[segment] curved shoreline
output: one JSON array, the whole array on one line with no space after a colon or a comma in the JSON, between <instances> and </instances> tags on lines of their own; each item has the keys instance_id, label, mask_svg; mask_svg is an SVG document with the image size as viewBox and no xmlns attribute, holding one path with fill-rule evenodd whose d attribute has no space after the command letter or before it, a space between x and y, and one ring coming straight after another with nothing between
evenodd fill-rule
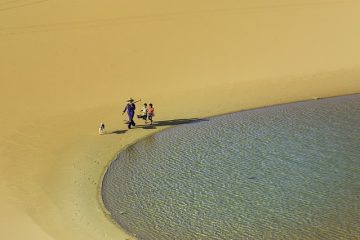
<instances>
[{"instance_id":1,"label":"curved shoreline","mask_svg":"<svg viewBox=\"0 0 360 240\"><path fill-rule=\"evenodd\" d=\"M107 129L110 133L125 129L120 116L117 104L106 107L90 109L81 113L70 113L47 118L35 123L42 125L42 131L32 127L20 128L17 135L8 135L5 149L0 152L2 160L7 157L6 165L2 165L2 175L7 177L5 184L11 187L1 189L4 185L0 185L0 189L3 194L11 198L0 199L0 206L4 213L3 218L16 219L18 228L23 229L30 228L33 232L23 231L13 232L3 231L3 236L10 236L14 239L21 239L30 234L38 239L130 239L134 238L123 230L106 214L102 205L100 182L107 168L119 153L129 146L144 138L163 130L172 126L160 126L155 129L133 129L125 134L121 133L106 134L101 136L97 134L97 121L89 121L89 119L102 119L106 116ZM210 94L195 106L185 104L188 108L188 118L200 118L206 116L216 116L267 105L280 104L276 97L272 100L266 101L261 104L251 103L246 107L235 104L226 104L235 99L228 96L228 92L224 91L219 94L216 89L212 90L208 88ZM179 96L173 96L163 107L160 115L158 110L156 122L165 119L182 119L181 108L175 112L171 111ZM217 100L226 96L227 101L224 106L212 111L207 108L207 103L218 104ZM304 96L303 98L289 98L283 103L311 99L311 97ZM338 94L317 94L321 97L345 94ZM190 100L197 96L197 91L188 93L192 96ZM348 91L349 94L359 92L360 89L355 91ZM8 221L9 226L15 222ZM11 168L13 171L4 171ZM74 114L78 117L73 119Z\"/></svg>"},{"instance_id":2,"label":"curved shoreline","mask_svg":"<svg viewBox=\"0 0 360 240\"><path fill-rule=\"evenodd\" d=\"M122 151L117 154L119 154L123 153L125 151L127 151L127 147L133 146L140 143L141 146L145 145L143 144L145 143L141 141L147 140L145 139L154 135L162 134L165 130L169 130L170 129L166 129L162 131L157 132L152 134L151 135L144 138L142 138L138 140L133 144L124 148L123 149ZM332 101L332 100L336 102L337 101L336 98L356 96L358 100L358 98L360 95L360 94L357 93L353 94L349 94L337 96L329 97L322 98L324 100L329 103L329 102L328 100ZM309 103L313 101L314 100L303 100L305 101L300 101L292 102L281 104L279 105L288 105L292 106L292 104L300 103L305 102ZM251 109L247 109L239 111L234 112L236 113L239 113L244 112L261 109L265 108L263 107L258 107L260 108ZM114 161L119 161L118 157L117 157L110 163L107 169L105 175L109 170L109 169ZM135 151L140 154L145 150L141 147L135 147L136 149L140 151L141 152ZM205 118L207 119L214 117L221 116L222 116L225 114L219 114L219 115L208 117ZM121 186L121 184L119 181L118 180L116 186ZM272 105L268 107L280 106L278 105L278 103L277 105ZM120 225L121 229L125 229L121 226L122 225L118 223L116 224ZM128 211L121 208L121 210L126 212ZM131 154L130 151L134 153L134 150L133 151L129 150L129 154ZM124 220L121 216L120 218L122 222ZM121 160L124 160L124 154L123 155ZM117 166L117 171L121 170L121 167L120 170ZM143 235L141 236L146 236L146 234L142 233ZM102 182L101 180L102 185L104 184L103 180ZM108 181L107 186L109 187L109 183ZM133 190L131 190L129 191L133 193ZM112 209L116 211L117 211L115 206L115 209ZM109 188L106 190L109 191ZM129 216L126 217L129 219ZM340 102L343 100L339 100ZM330 103L334 103L335 102L331 102ZM133 209L131 210L135 210L137 209ZM118 185L119 183L120 183L120 185ZM107 198L108 200L110 199L108 198ZM117 222L114 220L113 220L113 221ZM114 172L114 167L113 170ZM122 205L117 205L120 206Z\"/></svg>"},{"instance_id":3,"label":"curved shoreline","mask_svg":"<svg viewBox=\"0 0 360 240\"><path fill-rule=\"evenodd\" d=\"M139 137L132 142L122 147L114 156L111 160L109 160L105 168L100 177L99 183L100 181L100 183L97 189L97 196L98 202L100 206L103 211L103 213L108 220L113 224L118 227L120 231L123 231L130 236L136 238L136 234L134 234L129 231L122 226L113 219L110 212L105 206L104 201L103 203L102 193L103 179L112 163L117 159L118 155L125 151L129 147L134 145L143 140L168 129L173 127L172 126L168 126L155 131L147 135ZM218 116L228 114L226 113L222 114L216 115ZM214 117L216 116L212 116L210 117Z\"/></svg>"},{"instance_id":4,"label":"curved shoreline","mask_svg":"<svg viewBox=\"0 0 360 240\"><path fill-rule=\"evenodd\" d=\"M108 218L110 222L118 227L121 231L125 231L128 234L136 238L136 234L132 233L117 222L113 219L110 212L105 206L102 195L102 192L104 177L108 171L112 163L117 160L119 154L120 154L128 149L131 146L135 145L141 141L154 135L158 134L176 126L170 126L151 133L151 134L142 137L135 140L134 142L127 145L122 148L116 153L114 158L110 161L108 163L105 170L101 176L98 194L99 203L104 212L104 215ZM295 101L281 103L256 107L255 108L243 109L236 111L224 113L220 113L215 115L202 117L197 120L201 120L225 115L247 111L249 111L282 105L292 104L297 103L314 101L330 99L340 97L344 97L348 96L359 95L360 93L349 93L351 94L338 95L334 96L318 97L314 98Z\"/></svg>"},{"instance_id":5,"label":"curved shoreline","mask_svg":"<svg viewBox=\"0 0 360 240\"><path fill-rule=\"evenodd\" d=\"M360 46L360 32L358 26L360 3L352 1L314 4L300 3L278 5L279 1L257 1L208 2L178 1L174 4L162 0L152 5L148 1L134 2L109 0L107 4L80 0L75 5L60 1L44 1L40 4L21 6L14 2L4 4L1 16L0 49L3 56L0 60L0 122L1 128L0 143L0 239L72 240L115 240L132 238L109 221L102 208L99 197L99 185L106 168L120 150L140 139L170 126L165 124L154 129L134 129L128 132L121 113L128 97L153 102L157 116L155 121L212 116L263 106L321 97L334 96L360 92ZM98 136L99 122L104 122L110 134Z\"/></svg>"}]
</instances>

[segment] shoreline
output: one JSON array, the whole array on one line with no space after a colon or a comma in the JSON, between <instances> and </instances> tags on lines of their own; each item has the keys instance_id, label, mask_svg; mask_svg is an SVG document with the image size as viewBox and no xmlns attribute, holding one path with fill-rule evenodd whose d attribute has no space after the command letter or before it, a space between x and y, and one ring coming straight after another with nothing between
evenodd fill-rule
<instances>
[{"instance_id":1,"label":"shoreline","mask_svg":"<svg viewBox=\"0 0 360 240\"><path fill-rule=\"evenodd\" d=\"M117 160L118 155L125 151L128 147L132 146L145 139L174 127L176 126L168 126L170 127L163 128L157 131L150 133L150 134L137 139L134 142L127 145L122 148L116 153L114 158L108 162L108 163L100 178L100 183L98 190L98 196L99 204L103 210L104 214L108 219L111 223L118 227L120 231L123 231L136 239L136 234L133 233L124 228L121 224L117 222L112 218L111 213L105 206L102 195L102 190L104 177L113 162ZM232 112L222 113L215 115L200 117L198 120L201 120L209 118L217 117L239 112L250 111L254 110L261 109L283 105L305 102L324 100L340 97L344 97L348 96L359 95L360 92L353 92L355 93L350 93L339 95L328 96L320 97L314 97L310 99L306 99L300 100L281 103L274 104L262 106L246 109L242 109ZM187 122L183 124L188 124ZM182 123L178 125L183 125Z\"/></svg>"},{"instance_id":2,"label":"shoreline","mask_svg":"<svg viewBox=\"0 0 360 240\"><path fill-rule=\"evenodd\" d=\"M177 1L173 4L162 0L153 5L147 1L131 2L110 0L105 4L80 0L75 5L59 1L42 1L35 4L23 4L8 0L1 8L0 50L3 56L0 60L0 124L2 128L0 138L0 233L0 239L72 240L116 240L134 239L111 222L102 209L99 197L102 176L119 151L141 139L184 121L177 121L220 115L247 109L320 97L335 96L360 92L360 30L358 26L360 3L352 1L332 3L322 1L317 4L310 4L303 0L290 4L281 4L277 1L254 1L208 2ZM137 128L128 131L121 115L125 102L130 97L144 100L138 106L145 102L154 104L156 114L155 121L164 121L154 129ZM98 136L98 128L101 122L105 122L107 135Z\"/></svg>"},{"instance_id":3,"label":"shoreline","mask_svg":"<svg viewBox=\"0 0 360 240\"><path fill-rule=\"evenodd\" d=\"M120 110L125 102L108 104L102 107L95 107L76 112L66 111L61 114L50 116L40 119L32 119L23 124L20 117L19 127L16 131L5 134L2 140L5 147L0 152L2 163L1 167L2 183L0 191L7 198L0 200L0 207L3 211L2 222L5 223L5 219L15 219L3 225L5 238L10 236L14 239L22 239L30 234L30 238L45 239L135 239L117 224L110 216L106 214L101 204L101 183L103 175L108 167L118 154L127 147L142 139L172 126L171 124L165 124L152 129L135 128L127 132ZM195 89L170 95L166 92L145 97L155 103L156 121L169 120L201 118L220 115L283 103L311 100L315 95L319 98L360 93L357 74L347 78L319 79L317 85L308 85L307 80L299 84L293 84L292 80L267 83L267 89L259 88L259 82L254 82L223 87L221 92L217 87L204 86L202 93ZM105 121L107 134L99 136L97 129L99 120ZM287 86L290 82L292 87L287 89L286 94L277 91L281 85ZM9 226L15 225L21 229L31 229L31 231L21 231L13 232ZM255 97L245 91L249 89L257 89ZM345 88L338 88L339 83L347 80ZM5 172L8 168L13 170ZM160 99L166 99L165 103ZM176 105L176 111L172 110ZM42 128L33 127L37 125Z\"/></svg>"},{"instance_id":4,"label":"shoreline","mask_svg":"<svg viewBox=\"0 0 360 240\"><path fill-rule=\"evenodd\" d=\"M115 202L110 200L114 200L114 198L111 198L115 196L125 196L123 194L127 194L125 192L119 191L123 193L120 195L118 191L114 191L118 193L114 193L111 187L122 188L128 189L125 191L131 195L133 195L134 193L138 193L144 190L143 187L136 188L135 185L141 186L136 183L136 182L130 181L135 179L127 174L124 174L128 176L126 178L127 180L130 180L129 183L132 187L126 187L127 183L122 180L119 181L119 171L125 173L132 169L131 168L135 167L133 164L135 163L132 161L131 157L129 158L128 154L135 158L134 159L137 166L138 160L144 164L146 161L140 161L145 158L139 156L145 156L143 154L146 153L149 147L153 149L153 146L151 147L151 145L155 144L161 146L164 140L164 137L167 139L166 142L168 142L168 139L172 134L164 132L170 130L173 133L175 132L183 136L186 136L187 134L184 135L183 131L176 130L171 127L172 130L169 129L165 129L159 132L153 133L145 138L142 138L138 140L135 143L130 146L125 147L119 154L121 154L121 160L118 157L112 160L105 174L109 171L109 169L112 169L112 175L113 178L110 177L107 178L107 187L105 193L107 192L107 197L105 197L105 203L109 206L113 206L109 208L112 209L113 212L118 214L115 214L116 219L118 219L120 222L117 223L121 227L121 229L126 229L120 225L123 223L123 220L126 227L126 225L133 226L128 229L133 229L133 230L137 228L136 226L142 226L142 214L139 215L140 213L138 207L143 204L138 204L136 208L132 206L134 202L138 202L136 197L134 198L134 196L131 198L131 201L123 199L126 204L129 205L125 208L122 207L122 204L119 205L119 203L114 205ZM310 111L312 114L306 114L307 111L306 108L304 108L304 104L306 107L309 107L311 109L314 107L317 108L318 111L322 112L323 111L327 111L327 114L320 115L323 117L323 120L321 121L323 123L325 122L326 124L324 128L320 127L320 129L328 129L326 126L336 126L329 123L333 123L334 122L329 120L329 115L330 119L335 120L332 118L333 114L338 116L342 116L342 118L337 119L349 119L346 117L346 113L350 113L342 108L342 114L340 115L336 111L334 112L332 110L339 110L340 108L334 107L336 104L345 104L348 103L346 101L351 101L355 99L358 101L359 100L360 93L352 93L352 94L339 95L339 96L331 96L322 98L320 102L313 102L317 100L302 100L302 101L288 102L288 103L276 104L276 105L266 106L266 107L259 107L254 109L244 109L244 110L237 111L232 113L220 114L215 116L204 117L199 119L200 122L201 120L208 121L211 121L212 118L215 118L220 116L225 116L229 114L240 114L240 113L248 112L249 115L245 114L245 116L251 116L251 111L256 111L256 113L259 113L259 111L256 110L263 110L261 112L266 114L269 111L271 112L271 110L267 110L269 108L279 109L279 108L275 108L280 106L280 109L286 109L289 110L290 115L293 112L291 110L292 107L294 107L295 104L295 110L296 106L299 107L300 105L301 113L306 113L303 115L305 119L308 118L307 120L313 119L313 113L315 116L319 116L315 114L315 112ZM152 211L146 212L147 217L152 219L153 223L157 223L154 226L161 226L162 220L159 220L159 222L154 219L154 217L151 217L151 214L149 215L150 212L154 212L155 209L151 208L155 206L157 210L161 209L159 208L159 205L149 204L149 209L153 209ZM161 175L163 174L168 177L172 175L169 175L168 171L164 171L164 165L158 165L158 161L149 163L153 171L154 169L153 167L156 166L160 168L159 169L155 167L155 174L157 171L163 170ZM140 227L138 230L140 229L139 235L145 238L149 233L152 237L157 236L154 234L154 231L147 231L147 229L143 227ZM148 192L149 190L146 190L145 196L140 194L143 198L140 201L146 200L145 201L149 201ZM150 187L152 190L149 191L152 192L152 190L155 190L151 188L151 186L148 185L148 177L145 178L141 178L144 182L143 183L148 186L147 188ZM352 110L358 110L352 101L352 108L345 107L345 109ZM133 215L136 216L134 219L137 219L138 224L140 225L134 225L133 221L131 221ZM330 108L331 110L327 110L327 107L322 106L322 104L327 104L329 107L334 107L333 109ZM307 124L304 125L300 123L300 126L307 127L309 126L313 127L312 124L309 125ZM166 168L168 170L176 169L176 166L172 165L170 168ZM332 133L333 135L330 135L335 137L342 138L346 136L340 137L339 135ZM168 193L171 193L171 189L173 189L174 185L172 185L173 187L167 188ZM140 167L141 172L145 170L145 173L147 168L146 167ZM166 232L168 234L163 236L171 236L172 231L169 232L169 230ZM185 129L191 128L198 128L196 126L191 127L191 125L188 125L188 127L185 127ZM343 229L342 227L341 230L343 230L344 235L345 233L348 233L351 235L349 232L346 231L347 229ZM178 182L177 178L169 178L175 182ZM158 151L156 149L151 154L156 154L152 156L155 156ZM115 167L111 165L116 161L115 168L111 168L111 167ZM155 189L157 192L159 186L157 181L157 187ZM334 129L334 131L330 131L330 132L337 132L338 129ZM312 133L310 138L316 137L317 135L314 136ZM234 120L236 122L236 118L227 117ZM137 171L139 173L139 169L136 167L135 173ZM330 159L325 158L325 162L329 162L328 160ZM151 175L145 174L145 176L155 176L152 174ZM163 204L167 205L166 201L162 201ZM355 135L352 135L352 140L354 140ZM157 215L156 216L160 217L160 219L162 219L161 215ZM176 211L171 210L172 213L176 213ZM335 125L339 127L339 129L342 129L341 126ZM199 141L196 141L197 144L201 144ZM101 181L102 185L104 184L104 180ZM150 140L146 141L146 138L150 138ZM356 147L354 148L354 141L352 145L355 150ZM123 213L129 214L129 215L122 215ZM176 217L174 223L180 223L176 221ZM285 115L288 115L288 112L286 111ZM123 164L120 163L123 162L123 160L126 160ZM353 127L348 127L349 132L349 128L353 129ZM187 172L188 170L186 167L185 172ZM182 212L181 209L178 209L178 211ZM173 144L170 144L170 146L175 146ZM161 149L169 149L166 147ZM171 200L177 199L173 197ZM320 149L321 150L326 150L324 148ZM253 173L248 176L253 176ZM167 181L163 182L166 185ZM186 223L186 218L181 218L184 219ZM313 232L316 237L316 232ZM329 146L328 144L322 146ZM183 187L180 188L179 189L183 190ZM155 199L155 202L158 203L157 200ZM317 121L318 124L320 123L320 121ZM295 129L302 129L302 128L296 128ZM155 195L149 194L154 197ZM165 209L169 210L166 206ZM319 108L319 105L323 107ZM293 124L290 124L290 126L293 126ZM307 143L309 140L307 137ZM165 150L165 152L168 152L168 150ZM192 158L186 158L188 160ZM167 159L163 159L160 162ZM159 178L156 178L156 180L159 180ZM156 196L160 196L157 193ZM130 233L129 230L125 230ZM331 234L331 231L327 232ZM353 233L352 236L356 236ZM333 151L330 150L331 154ZM339 158L341 155L338 154ZM180 199L183 200L182 196ZM207 123L205 123L205 128ZM203 124L201 128L204 127ZM317 125L317 126L322 126L322 125ZM155 135L155 137L150 137ZM127 149L128 147L132 149ZM179 149L184 149L184 148L179 148ZM351 170L351 165L349 170ZM331 170L336 170L336 168ZM159 231L159 233L164 231ZM258 116L261 118L261 115ZM136 154L138 157L135 157ZM116 172L113 170L116 169ZM240 116L241 119L241 115L237 115ZM354 122L354 118L352 118ZM226 120L224 124L226 124ZM180 125L180 129L182 129ZM321 134L319 136L323 136ZM316 144L316 140L314 140ZM356 155L352 155L352 156L356 156ZM314 160L318 160L318 159L314 159ZM124 170L124 166L126 170ZM144 176L140 174L140 176ZM172 194L169 195L174 196ZM159 198L163 200L163 198ZM126 168L130 167L129 169ZM115 181L112 180L116 179ZM357 113L358 111L355 111ZM194 121L194 123L197 123ZM289 128L292 129L292 127ZM321 137L319 139L322 139ZM344 142L347 143L347 141ZM346 144L342 146L345 146ZM312 150L311 153L313 153ZM332 163L335 163L331 161ZM311 171L311 174L313 170ZM154 173L154 171L151 172ZM311 179L311 177L308 178ZM189 182L186 183L189 184ZM134 213L137 212L137 214ZM175 214L173 216L176 216ZM326 226L325 224L323 226ZM295 155L290 156L295 156ZM161 229L156 230L161 230ZM339 150L339 148L337 148Z\"/></svg>"}]
</instances>

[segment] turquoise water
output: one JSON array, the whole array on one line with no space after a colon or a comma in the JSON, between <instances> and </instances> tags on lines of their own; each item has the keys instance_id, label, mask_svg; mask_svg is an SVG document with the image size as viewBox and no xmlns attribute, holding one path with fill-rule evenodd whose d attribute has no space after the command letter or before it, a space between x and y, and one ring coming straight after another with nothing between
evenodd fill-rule
<instances>
[{"instance_id":1,"label":"turquoise water","mask_svg":"<svg viewBox=\"0 0 360 240\"><path fill-rule=\"evenodd\" d=\"M111 212L113 219L140 239L339 239L360 239L360 95L348 96L289 104L247 111L206 119L175 127L147 138L121 152L106 172L103 182L102 195L105 206Z\"/></svg>"}]
</instances>

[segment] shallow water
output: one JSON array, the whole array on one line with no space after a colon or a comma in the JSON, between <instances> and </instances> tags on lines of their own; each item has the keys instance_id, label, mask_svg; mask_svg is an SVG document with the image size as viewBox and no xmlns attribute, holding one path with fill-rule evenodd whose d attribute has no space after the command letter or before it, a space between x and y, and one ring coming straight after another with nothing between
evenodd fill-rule
<instances>
[{"instance_id":1,"label":"shallow water","mask_svg":"<svg viewBox=\"0 0 360 240\"><path fill-rule=\"evenodd\" d=\"M360 95L350 96L288 104L236 113L207 119L175 127L145 139L128 148L117 157L104 176L102 191L102 195L105 206L120 225L141 239L356 239L360 237Z\"/></svg>"}]
</instances>

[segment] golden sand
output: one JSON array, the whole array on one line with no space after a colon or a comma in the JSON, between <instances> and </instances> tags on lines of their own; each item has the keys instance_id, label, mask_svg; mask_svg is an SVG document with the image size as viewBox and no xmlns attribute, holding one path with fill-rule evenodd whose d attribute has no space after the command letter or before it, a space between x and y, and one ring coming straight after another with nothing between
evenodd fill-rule
<instances>
[{"instance_id":1,"label":"golden sand","mask_svg":"<svg viewBox=\"0 0 360 240\"><path fill-rule=\"evenodd\" d=\"M103 211L99 193L103 173L118 151L139 139L170 126L157 127L153 130L139 128L127 131L121 112L127 98L131 97L154 103L157 120L198 118L273 104L360 92L360 5L357 1L291 0L214 1L210 0L154 1L72 1L28 0L10 1L0 0L0 195L0 239L125 239L130 237L120 230ZM108 134L98 136L98 126L101 121L105 122Z\"/></svg>"}]
</instances>

